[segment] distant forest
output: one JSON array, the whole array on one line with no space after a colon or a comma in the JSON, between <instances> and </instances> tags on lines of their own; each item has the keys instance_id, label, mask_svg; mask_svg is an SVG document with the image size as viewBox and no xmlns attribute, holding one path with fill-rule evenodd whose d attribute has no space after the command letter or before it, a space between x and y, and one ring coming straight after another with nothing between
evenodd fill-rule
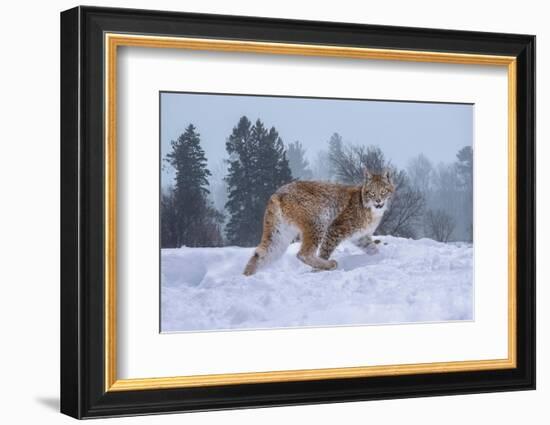
<instances>
[{"instance_id":1,"label":"distant forest","mask_svg":"<svg viewBox=\"0 0 550 425\"><path fill-rule=\"evenodd\" d=\"M161 248L219 246L232 245L253 247L261 238L264 209L269 198L278 187L294 180L323 180L349 184L362 184L364 167L375 172L390 168L396 187L396 194L376 233L417 239L425 237L443 242L458 241L472 242L473 237L473 151L469 145L457 151L455 162L434 164L422 153L411 159L404 170L392 165L378 145L363 146L346 142L339 133L332 134L325 143L326 147L318 153L312 165L306 158L306 152L299 140L285 145L275 127L268 128L259 118L253 123L243 115L225 141L227 158L211 171L208 166L198 129L191 123L176 140L171 140L171 150L163 159L163 167L172 167L174 174L173 182L161 189Z\"/></svg>"}]
</instances>

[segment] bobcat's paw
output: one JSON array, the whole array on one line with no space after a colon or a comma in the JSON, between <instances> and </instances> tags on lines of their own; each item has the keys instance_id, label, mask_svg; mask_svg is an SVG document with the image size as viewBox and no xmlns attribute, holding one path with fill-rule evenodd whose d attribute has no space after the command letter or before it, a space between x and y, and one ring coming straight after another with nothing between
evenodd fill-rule
<instances>
[{"instance_id":1,"label":"bobcat's paw","mask_svg":"<svg viewBox=\"0 0 550 425\"><path fill-rule=\"evenodd\" d=\"M376 243L371 243L365 248L365 252L369 255L374 255L378 253L379 251L378 247L374 244Z\"/></svg>"},{"instance_id":2,"label":"bobcat's paw","mask_svg":"<svg viewBox=\"0 0 550 425\"><path fill-rule=\"evenodd\" d=\"M328 260L328 265L327 270L333 270L337 268L338 266L338 264L336 260L330 259L332 260Z\"/></svg>"}]
</instances>

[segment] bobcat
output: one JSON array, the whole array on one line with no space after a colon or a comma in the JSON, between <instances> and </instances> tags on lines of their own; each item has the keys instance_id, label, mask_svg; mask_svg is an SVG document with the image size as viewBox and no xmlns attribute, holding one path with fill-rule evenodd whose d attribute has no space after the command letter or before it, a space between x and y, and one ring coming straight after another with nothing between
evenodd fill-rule
<instances>
[{"instance_id":1,"label":"bobcat","mask_svg":"<svg viewBox=\"0 0 550 425\"><path fill-rule=\"evenodd\" d=\"M295 181L279 188L269 199L264 216L262 239L244 270L244 275L252 275L263 265L281 256L286 250L288 246L298 235L301 239L301 248L296 256L306 264L318 270L331 270L337 268L337 262L329 257L341 241L350 239L369 254L378 251L371 237L378 226L395 190L389 170L378 175L365 170L365 178L363 184L358 186L349 186L325 182L305 181Z\"/></svg>"}]
</instances>

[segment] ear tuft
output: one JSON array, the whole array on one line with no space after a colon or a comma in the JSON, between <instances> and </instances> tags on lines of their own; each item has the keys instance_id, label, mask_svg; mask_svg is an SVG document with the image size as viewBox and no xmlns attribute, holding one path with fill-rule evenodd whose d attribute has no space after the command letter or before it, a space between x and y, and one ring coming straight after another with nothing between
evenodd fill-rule
<instances>
[{"instance_id":1,"label":"ear tuft","mask_svg":"<svg viewBox=\"0 0 550 425\"><path fill-rule=\"evenodd\" d=\"M373 176L371 172L366 168L364 170L364 176L365 180L370 180L372 177Z\"/></svg>"},{"instance_id":2,"label":"ear tuft","mask_svg":"<svg viewBox=\"0 0 550 425\"><path fill-rule=\"evenodd\" d=\"M383 173L384 178L391 184L392 182L391 170L387 168L386 168Z\"/></svg>"}]
</instances>

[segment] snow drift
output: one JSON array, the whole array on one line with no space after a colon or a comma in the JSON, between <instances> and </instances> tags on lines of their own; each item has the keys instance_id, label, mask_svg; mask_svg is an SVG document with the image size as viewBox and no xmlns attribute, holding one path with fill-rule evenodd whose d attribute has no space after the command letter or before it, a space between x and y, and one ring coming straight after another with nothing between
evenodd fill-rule
<instances>
[{"instance_id":1,"label":"snow drift","mask_svg":"<svg viewBox=\"0 0 550 425\"><path fill-rule=\"evenodd\" d=\"M471 244L444 244L429 239L413 240L382 235L378 254L368 255L350 243L342 243L333 255L340 265L333 271L316 272L295 258L300 244L292 244L281 259L250 277L243 276L242 271L254 249L236 247L163 249L161 257L161 328L163 332L209 330L350 325L469 320L473 319L473 250Z\"/></svg>"}]
</instances>

